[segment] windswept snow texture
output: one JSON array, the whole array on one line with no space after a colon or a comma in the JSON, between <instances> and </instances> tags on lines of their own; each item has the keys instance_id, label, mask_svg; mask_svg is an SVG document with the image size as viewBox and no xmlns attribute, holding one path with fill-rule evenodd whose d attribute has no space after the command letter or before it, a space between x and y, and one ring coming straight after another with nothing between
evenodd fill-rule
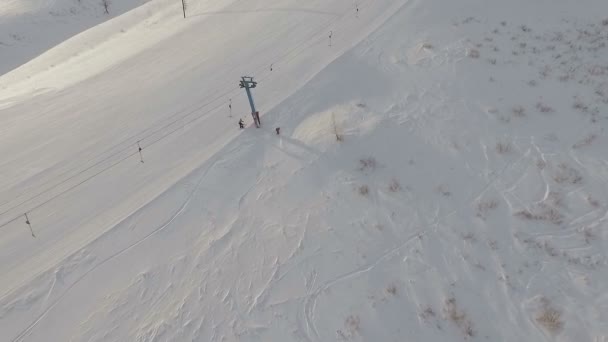
<instances>
[{"instance_id":1,"label":"windswept snow texture","mask_svg":"<svg viewBox=\"0 0 608 342\"><path fill-rule=\"evenodd\" d=\"M191 0L186 21L175 1L154 0L76 35L0 78L0 225L0 306L0 337L5 341L608 341L608 3L603 0L490 0L482 2L471 0L308 0ZM246 74L260 82L253 91L264 127L252 127L248 101L237 81ZM31 41L32 51L49 48L48 42ZM36 238L32 237L22 215L26 211ZM237 122L242 117L249 126L240 132ZM13 20L27 22L19 11ZM68 22L83 20L78 12ZM0 66L10 70L13 59Z\"/></svg>"}]
</instances>

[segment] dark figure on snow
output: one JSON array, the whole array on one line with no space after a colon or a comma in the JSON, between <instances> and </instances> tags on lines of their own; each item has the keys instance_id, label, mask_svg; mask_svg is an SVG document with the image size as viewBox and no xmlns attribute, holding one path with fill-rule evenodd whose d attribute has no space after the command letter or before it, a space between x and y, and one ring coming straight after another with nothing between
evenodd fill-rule
<instances>
[{"instance_id":1,"label":"dark figure on snow","mask_svg":"<svg viewBox=\"0 0 608 342\"><path fill-rule=\"evenodd\" d=\"M281 134L280 133L280 127L277 127L275 130L277 135Z\"/></svg>"},{"instance_id":2,"label":"dark figure on snow","mask_svg":"<svg viewBox=\"0 0 608 342\"><path fill-rule=\"evenodd\" d=\"M239 124L240 129L244 129L244 121L241 119L240 119L238 124Z\"/></svg>"}]
</instances>

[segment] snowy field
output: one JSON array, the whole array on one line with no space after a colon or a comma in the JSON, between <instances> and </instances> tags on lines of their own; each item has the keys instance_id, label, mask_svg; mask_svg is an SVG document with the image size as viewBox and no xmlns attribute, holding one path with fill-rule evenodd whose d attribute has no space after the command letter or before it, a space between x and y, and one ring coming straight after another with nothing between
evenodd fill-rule
<instances>
[{"instance_id":1,"label":"snowy field","mask_svg":"<svg viewBox=\"0 0 608 342\"><path fill-rule=\"evenodd\" d=\"M185 21L180 3L173 0L111 1L108 15L96 0L4 0L0 5L0 299L0 341L608 341L608 7L605 0L460 0L451 2L436 0L190 0ZM260 82L253 91L263 128L252 127L248 101L237 81L246 74ZM243 117L248 127L240 132L238 119Z\"/></svg>"}]
</instances>

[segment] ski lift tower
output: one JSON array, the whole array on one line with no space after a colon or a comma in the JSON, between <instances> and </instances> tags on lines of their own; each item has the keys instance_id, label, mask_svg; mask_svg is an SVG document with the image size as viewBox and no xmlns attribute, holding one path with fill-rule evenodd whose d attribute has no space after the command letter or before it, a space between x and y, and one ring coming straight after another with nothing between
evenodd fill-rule
<instances>
[{"instance_id":1,"label":"ski lift tower","mask_svg":"<svg viewBox=\"0 0 608 342\"><path fill-rule=\"evenodd\" d=\"M254 88L257 86L257 82L253 81L253 77L243 76L241 81L240 82L240 88L245 88L251 108L252 112L252 116L255 124L258 129L261 125L261 124L258 111L256 111L255 106L252 95L250 89Z\"/></svg>"}]
</instances>

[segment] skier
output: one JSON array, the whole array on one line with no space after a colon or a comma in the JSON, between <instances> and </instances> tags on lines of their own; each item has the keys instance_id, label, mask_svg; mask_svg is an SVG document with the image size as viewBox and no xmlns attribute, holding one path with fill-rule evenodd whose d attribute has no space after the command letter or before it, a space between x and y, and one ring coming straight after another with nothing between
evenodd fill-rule
<instances>
[{"instance_id":1,"label":"skier","mask_svg":"<svg viewBox=\"0 0 608 342\"><path fill-rule=\"evenodd\" d=\"M238 123L240 128L240 129L244 129L244 122L242 118L241 118Z\"/></svg>"},{"instance_id":2,"label":"skier","mask_svg":"<svg viewBox=\"0 0 608 342\"><path fill-rule=\"evenodd\" d=\"M280 127L278 127L274 130L276 130L276 134L279 135L280 133Z\"/></svg>"}]
</instances>

